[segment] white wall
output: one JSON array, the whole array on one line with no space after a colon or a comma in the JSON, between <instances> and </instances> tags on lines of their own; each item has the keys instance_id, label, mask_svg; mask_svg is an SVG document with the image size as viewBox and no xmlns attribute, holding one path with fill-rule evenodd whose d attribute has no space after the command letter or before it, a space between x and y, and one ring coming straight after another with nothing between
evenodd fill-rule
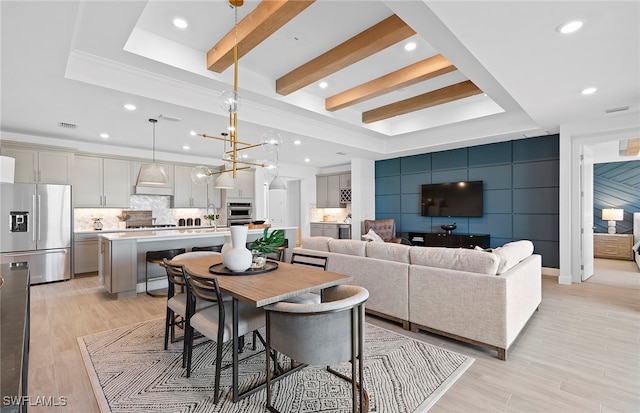
<instances>
[{"instance_id":1,"label":"white wall","mask_svg":"<svg viewBox=\"0 0 640 413\"><path fill-rule=\"evenodd\" d=\"M375 161L366 159L352 159L351 166L352 207L351 209L352 217L352 239L361 239L362 231L362 222L366 219L375 219Z\"/></svg>"}]
</instances>

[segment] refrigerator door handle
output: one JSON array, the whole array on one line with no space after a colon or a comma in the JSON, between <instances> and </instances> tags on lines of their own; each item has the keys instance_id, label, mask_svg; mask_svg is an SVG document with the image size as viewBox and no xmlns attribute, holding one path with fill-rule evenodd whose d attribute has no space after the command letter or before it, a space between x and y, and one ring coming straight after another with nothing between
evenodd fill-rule
<instances>
[{"instance_id":1,"label":"refrigerator door handle","mask_svg":"<svg viewBox=\"0 0 640 413\"><path fill-rule=\"evenodd\" d=\"M38 227L37 225L38 231L38 241L42 240L41 239L41 195L38 195L38 210L37 208L38 214L38 223L37 221Z\"/></svg>"},{"instance_id":2,"label":"refrigerator door handle","mask_svg":"<svg viewBox=\"0 0 640 413\"><path fill-rule=\"evenodd\" d=\"M33 219L31 223L31 227L30 229L28 225L27 229L28 231L31 230L32 234L32 241L35 242L36 240L35 228L33 224ZM36 195L32 195L32 211L36 212Z\"/></svg>"}]
</instances>

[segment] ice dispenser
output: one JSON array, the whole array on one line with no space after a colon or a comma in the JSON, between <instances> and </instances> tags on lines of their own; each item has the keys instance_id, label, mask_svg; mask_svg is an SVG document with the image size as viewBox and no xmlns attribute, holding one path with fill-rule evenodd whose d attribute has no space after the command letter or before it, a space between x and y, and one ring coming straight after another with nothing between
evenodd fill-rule
<instances>
[{"instance_id":1,"label":"ice dispenser","mask_svg":"<svg viewBox=\"0 0 640 413\"><path fill-rule=\"evenodd\" d=\"M28 232L28 211L10 211L10 232Z\"/></svg>"}]
</instances>

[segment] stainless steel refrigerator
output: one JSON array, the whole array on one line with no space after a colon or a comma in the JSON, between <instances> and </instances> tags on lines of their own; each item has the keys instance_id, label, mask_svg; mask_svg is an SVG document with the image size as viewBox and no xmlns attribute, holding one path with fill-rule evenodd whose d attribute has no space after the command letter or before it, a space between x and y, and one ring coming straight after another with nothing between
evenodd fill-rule
<instances>
[{"instance_id":1,"label":"stainless steel refrigerator","mask_svg":"<svg viewBox=\"0 0 640 413\"><path fill-rule=\"evenodd\" d=\"M69 279L71 274L72 210L71 186L47 184L1 183L0 188L0 263L12 263L16 266L29 264L31 285L54 281Z\"/></svg>"}]
</instances>

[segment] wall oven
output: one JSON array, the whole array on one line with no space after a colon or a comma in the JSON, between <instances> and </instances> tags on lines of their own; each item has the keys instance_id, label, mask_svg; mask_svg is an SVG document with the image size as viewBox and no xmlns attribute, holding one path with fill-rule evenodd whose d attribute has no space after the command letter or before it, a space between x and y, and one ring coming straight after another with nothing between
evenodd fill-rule
<instances>
[{"instance_id":1,"label":"wall oven","mask_svg":"<svg viewBox=\"0 0 640 413\"><path fill-rule=\"evenodd\" d=\"M253 221L252 214L252 203L229 202L231 203L227 203L227 222L229 226L236 225L242 225L249 224Z\"/></svg>"}]
</instances>

